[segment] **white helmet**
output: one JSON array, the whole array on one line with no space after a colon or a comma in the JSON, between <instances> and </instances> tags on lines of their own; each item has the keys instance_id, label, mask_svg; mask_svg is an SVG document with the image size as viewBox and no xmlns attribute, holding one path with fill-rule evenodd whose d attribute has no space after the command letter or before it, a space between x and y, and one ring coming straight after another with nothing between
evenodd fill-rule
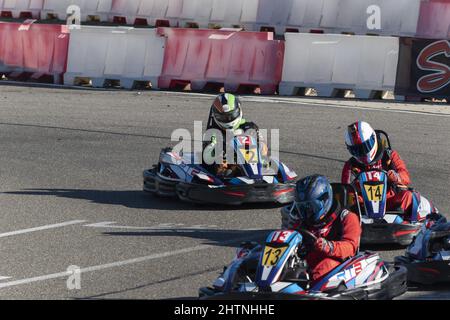
<instances>
[{"instance_id":1,"label":"white helmet","mask_svg":"<svg viewBox=\"0 0 450 320\"><path fill-rule=\"evenodd\" d=\"M361 163L367 165L373 162L377 155L378 149L378 145L377 136L375 130L367 122L359 121L347 127L348 129L345 138L347 148L354 158Z\"/></svg>"},{"instance_id":2,"label":"white helmet","mask_svg":"<svg viewBox=\"0 0 450 320\"><path fill-rule=\"evenodd\" d=\"M235 96L231 94L225 93L217 96L213 103L212 108L212 115L214 119L218 126L225 130L230 129L234 130L238 128L241 122L243 116L239 99Z\"/></svg>"}]
</instances>

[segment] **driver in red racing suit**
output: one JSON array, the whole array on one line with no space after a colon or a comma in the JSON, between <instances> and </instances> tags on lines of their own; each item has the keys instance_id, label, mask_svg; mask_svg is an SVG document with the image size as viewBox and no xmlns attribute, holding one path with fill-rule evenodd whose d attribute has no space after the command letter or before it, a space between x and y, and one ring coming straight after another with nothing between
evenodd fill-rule
<instances>
[{"instance_id":1,"label":"driver in red racing suit","mask_svg":"<svg viewBox=\"0 0 450 320\"><path fill-rule=\"evenodd\" d=\"M397 151L386 148L385 147L375 131L367 122L359 121L348 126L346 137L346 142L347 148L353 157L345 163L342 173L341 180L343 184L348 184L352 182L352 177L357 176L360 172L374 170L384 170L388 172L388 181L391 186L387 192L387 197L386 206L389 211L400 209L407 214L411 221L413 199L414 193L407 188L411 182L410 175L405 163L401 158ZM419 221L425 219L425 217L416 217Z\"/></svg>"},{"instance_id":2,"label":"driver in red racing suit","mask_svg":"<svg viewBox=\"0 0 450 320\"><path fill-rule=\"evenodd\" d=\"M359 216L353 212L341 207L338 201L334 200L332 187L326 177L318 175L314 175L303 179L297 182L296 189L296 199L290 211L289 218L289 229L303 228L314 234L317 238L313 249L307 254L306 259L308 266L308 273L314 285L317 282L324 276L337 267L346 259L355 256L358 250L362 231Z\"/></svg>"}]
</instances>

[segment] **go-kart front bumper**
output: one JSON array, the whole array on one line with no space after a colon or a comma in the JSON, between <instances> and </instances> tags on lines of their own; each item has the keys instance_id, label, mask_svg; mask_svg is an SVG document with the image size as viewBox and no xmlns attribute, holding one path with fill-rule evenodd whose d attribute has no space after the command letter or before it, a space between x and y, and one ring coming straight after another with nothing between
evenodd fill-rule
<instances>
[{"instance_id":1,"label":"go-kart front bumper","mask_svg":"<svg viewBox=\"0 0 450 320\"><path fill-rule=\"evenodd\" d=\"M180 182L176 180L164 179L158 176L155 169L152 169L144 171L143 176L143 191L165 197L177 197L176 190L176 185Z\"/></svg>"},{"instance_id":2,"label":"go-kart front bumper","mask_svg":"<svg viewBox=\"0 0 450 320\"><path fill-rule=\"evenodd\" d=\"M293 202L294 198L295 187L294 183L279 184L260 183L240 185L214 186L204 184L186 183L162 177L158 175L154 169L150 169L143 172L143 191L161 196L172 197L176 196L182 200L197 203L232 205L240 205L246 203L276 203L285 204Z\"/></svg>"},{"instance_id":3,"label":"go-kart front bumper","mask_svg":"<svg viewBox=\"0 0 450 320\"><path fill-rule=\"evenodd\" d=\"M180 183L176 187L176 191L178 196L181 200L199 203L204 203L230 205L241 205L245 203L275 203L284 204L291 203L294 199L295 184L272 184L264 183L245 185L222 186L218 187L207 185Z\"/></svg>"},{"instance_id":4,"label":"go-kart front bumper","mask_svg":"<svg viewBox=\"0 0 450 320\"><path fill-rule=\"evenodd\" d=\"M426 285L430 285L438 283L450 283L450 261L414 261L409 258L405 256L400 256L395 258L395 264L397 265L406 267L408 271L408 281L413 283L417 283Z\"/></svg>"},{"instance_id":5,"label":"go-kart front bumper","mask_svg":"<svg viewBox=\"0 0 450 320\"><path fill-rule=\"evenodd\" d=\"M361 244L397 244L405 246L409 245L413 240L420 230L420 225L416 224L400 224L388 223L384 221L375 221L371 223L362 222L362 229Z\"/></svg>"}]
</instances>

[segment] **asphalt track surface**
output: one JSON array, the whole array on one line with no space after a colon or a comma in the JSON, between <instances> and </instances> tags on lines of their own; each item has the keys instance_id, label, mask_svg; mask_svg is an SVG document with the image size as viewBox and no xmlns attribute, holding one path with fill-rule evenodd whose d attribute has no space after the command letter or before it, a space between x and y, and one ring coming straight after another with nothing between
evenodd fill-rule
<instances>
[{"instance_id":1,"label":"asphalt track surface","mask_svg":"<svg viewBox=\"0 0 450 320\"><path fill-rule=\"evenodd\" d=\"M0 150L1 204L0 227L0 299L155 299L196 297L198 288L210 284L234 255L234 246L242 240L260 239L271 230L279 227L279 208L263 205L232 209L221 207L200 207L176 201L154 198L142 192L142 171L157 162L160 149L170 144L172 130L179 128L193 129L194 120L206 120L212 96L161 92L138 92L0 86ZM363 119L390 133L393 144L407 162L416 188L434 201L444 214L449 212L448 184L450 175L450 114L448 106L410 105L399 103L375 103L346 100L294 99L243 97L245 116L267 129L280 128L281 159L302 176L319 172L338 182L343 163L348 157L343 138L346 125L358 119ZM450 287L415 288L403 298L450 298ZM73 265L81 268L81 290L68 290L68 267ZM381 247L377 249L388 262L404 251L398 248Z\"/></svg>"}]
</instances>

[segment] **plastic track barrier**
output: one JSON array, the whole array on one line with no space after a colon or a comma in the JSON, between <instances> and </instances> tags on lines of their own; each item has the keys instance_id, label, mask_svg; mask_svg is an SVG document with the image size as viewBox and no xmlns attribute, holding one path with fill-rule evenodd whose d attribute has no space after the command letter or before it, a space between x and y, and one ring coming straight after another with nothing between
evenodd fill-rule
<instances>
[{"instance_id":1,"label":"plastic track barrier","mask_svg":"<svg viewBox=\"0 0 450 320\"><path fill-rule=\"evenodd\" d=\"M182 27L187 27L190 25L197 27L204 28L209 28L214 2L215 1L209 0L184 0L180 1L181 6L181 10L179 16L179 25ZM231 6L226 0L226 6Z\"/></svg>"},{"instance_id":2,"label":"plastic track barrier","mask_svg":"<svg viewBox=\"0 0 450 320\"><path fill-rule=\"evenodd\" d=\"M322 18L318 27L338 33L346 32L356 34L374 34L392 36L404 35L413 36L416 32L420 6L420 0L397 0L393 1L387 0L321 0L324 5L322 11Z\"/></svg>"},{"instance_id":3,"label":"plastic track barrier","mask_svg":"<svg viewBox=\"0 0 450 320\"><path fill-rule=\"evenodd\" d=\"M211 23L220 27L233 27L241 25L241 17L243 13L244 6L246 1L244 0L229 0L225 1L219 0L213 0L212 5L211 15L210 22Z\"/></svg>"},{"instance_id":4,"label":"plastic track barrier","mask_svg":"<svg viewBox=\"0 0 450 320\"><path fill-rule=\"evenodd\" d=\"M279 1L269 0L172 0L177 5L168 5L177 9L173 11L172 17L177 18L181 27L194 24L199 27L242 27L248 31L273 31L277 34L283 34L287 31L309 32L317 30L328 33L348 33L364 35L369 34L414 36L417 28L421 0L284 0Z\"/></svg>"},{"instance_id":5,"label":"plastic track barrier","mask_svg":"<svg viewBox=\"0 0 450 320\"><path fill-rule=\"evenodd\" d=\"M177 26L177 20L181 13L182 4L181 0L113 0L110 18L110 20L117 23L159 26Z\"/></svg>"},{"instance_id":6,"label":"plastic track barrier","mask_svg":"<svg viewBox=\"0 0 450 320\"><path fill-rule=\"evenodd\" d=\"M127 27L103 27L83 26L79 29L71 30L71 39L69 49L67 72L64 77L64 83L71 86L90 79L93 87L103 87L113 83L125 88L130 89L141 83L151 82L152 88L157 88L157 80L161 72L164 53L164 38L157 35L156 29L150 29Z\"/></svg>"},{"instance_id":7,"label":"plastic track barrier","mask_svg":"<svg viewBox=\"0 0 450 320\"><path fill-rule=\"evenodd\" d=\"M252 16L254 18L256 10L255 1L251 0L229 0L225 1L221 0L178 0L180 9L177 19L180 27L221 28L245 27L245 21L249 15L250 17L250 23L247 27L247 30L252 31L254 30Z\"/></svg>"},{"instance_id":8,"label":"plastic track barrier","mask_svg":"<svg viewBox=\"0 0 450 320\"><path fill-rule=\"evenodd\" d=\"M111 10L113 0L44 0L43 10L41 12L41 19L53 19L66 20L67 14L67 8L72 5L77 5L80 9L81 17L81 21L107 21Z\"/></svg>"},{"instance_id":9,"label":"plastic track barrier","mask_svg":"<svg viewBox=\"0 0 450 320\"><path fill-rule=\"evenodd\" d=\"M420 0L397 0L393 1L387 0L287 0L286 3L291 2L286 28L297 30L301 32L308 31L317 29L327 33L347 33L363 35L369 34L388 35L414 35L416 31L420 5Z\"/></svg>"},{"instance_id":10,"label":"plastic track barrier","mask_svg":"<svg viewBox=\"0 0 450 320\"><path fill-rule=\"evenodd\" d=\"M61 83L62 76L66 69L67 58L69 39L69 35L66 26L58 25L7 23L0 22L0 73L5 74L10 78L19 78L22 80L42 80L43 77L50 78L55 83Z\"/></svg>"},{"instance_id":11,"label":"plastic track barrier","mask_svg":"<svg viewBox=\"0 0 450 320\"><path fill-rule=\"evenodd\" d=\"M246 86L259 88L263 94L272 94L276 92L281 77L283 62L284 42L273 40L273 32L242 32L214 30L180 29L159 28L158 32L167 37L163 68L158 87L166 89L174 87L178 83L190 83L192 91L202 91L207 84L223 85L226 91L235 92L239 89Z\"/></svg>"},{"instance_id":12,"label":"plastic track barrier","mask_svg":"<svg viewBox=\"0 0 450 320\"><path fill-rule=\"evenodd\" d=\"M1 17L14 18L25 18L32 19L30 18L38 19L41 11L43 7L43 0L0 0L0 5Z\"/></svg>"},{"instance_id":13,"label":"plastic track barrier","mask_svg":"<svg viewBox=\"0 0 450 320\"><path fill-rule=\"evenodd\" d=\"M450 0L423 0L421 4L419 23L417 33L418 37L437 39L450 39Z\"/></svg>"},{"instance_id":14,"label":"plastic track barrier","mask_svg":"<svg viewBox=\"0 0 450 320\"><path fill-rule=\"evenodd\" d=\"M286 47L282 81L280 85L280 95L296 95L305 89L312 88L316 89L318 96L327 97L337 97L345 90L353 90L357 98L372 98L381 91L393 91L395 84L399 46L399 39L391 37L334 35L286 33Z\"/></svg>"}]
</instances>

